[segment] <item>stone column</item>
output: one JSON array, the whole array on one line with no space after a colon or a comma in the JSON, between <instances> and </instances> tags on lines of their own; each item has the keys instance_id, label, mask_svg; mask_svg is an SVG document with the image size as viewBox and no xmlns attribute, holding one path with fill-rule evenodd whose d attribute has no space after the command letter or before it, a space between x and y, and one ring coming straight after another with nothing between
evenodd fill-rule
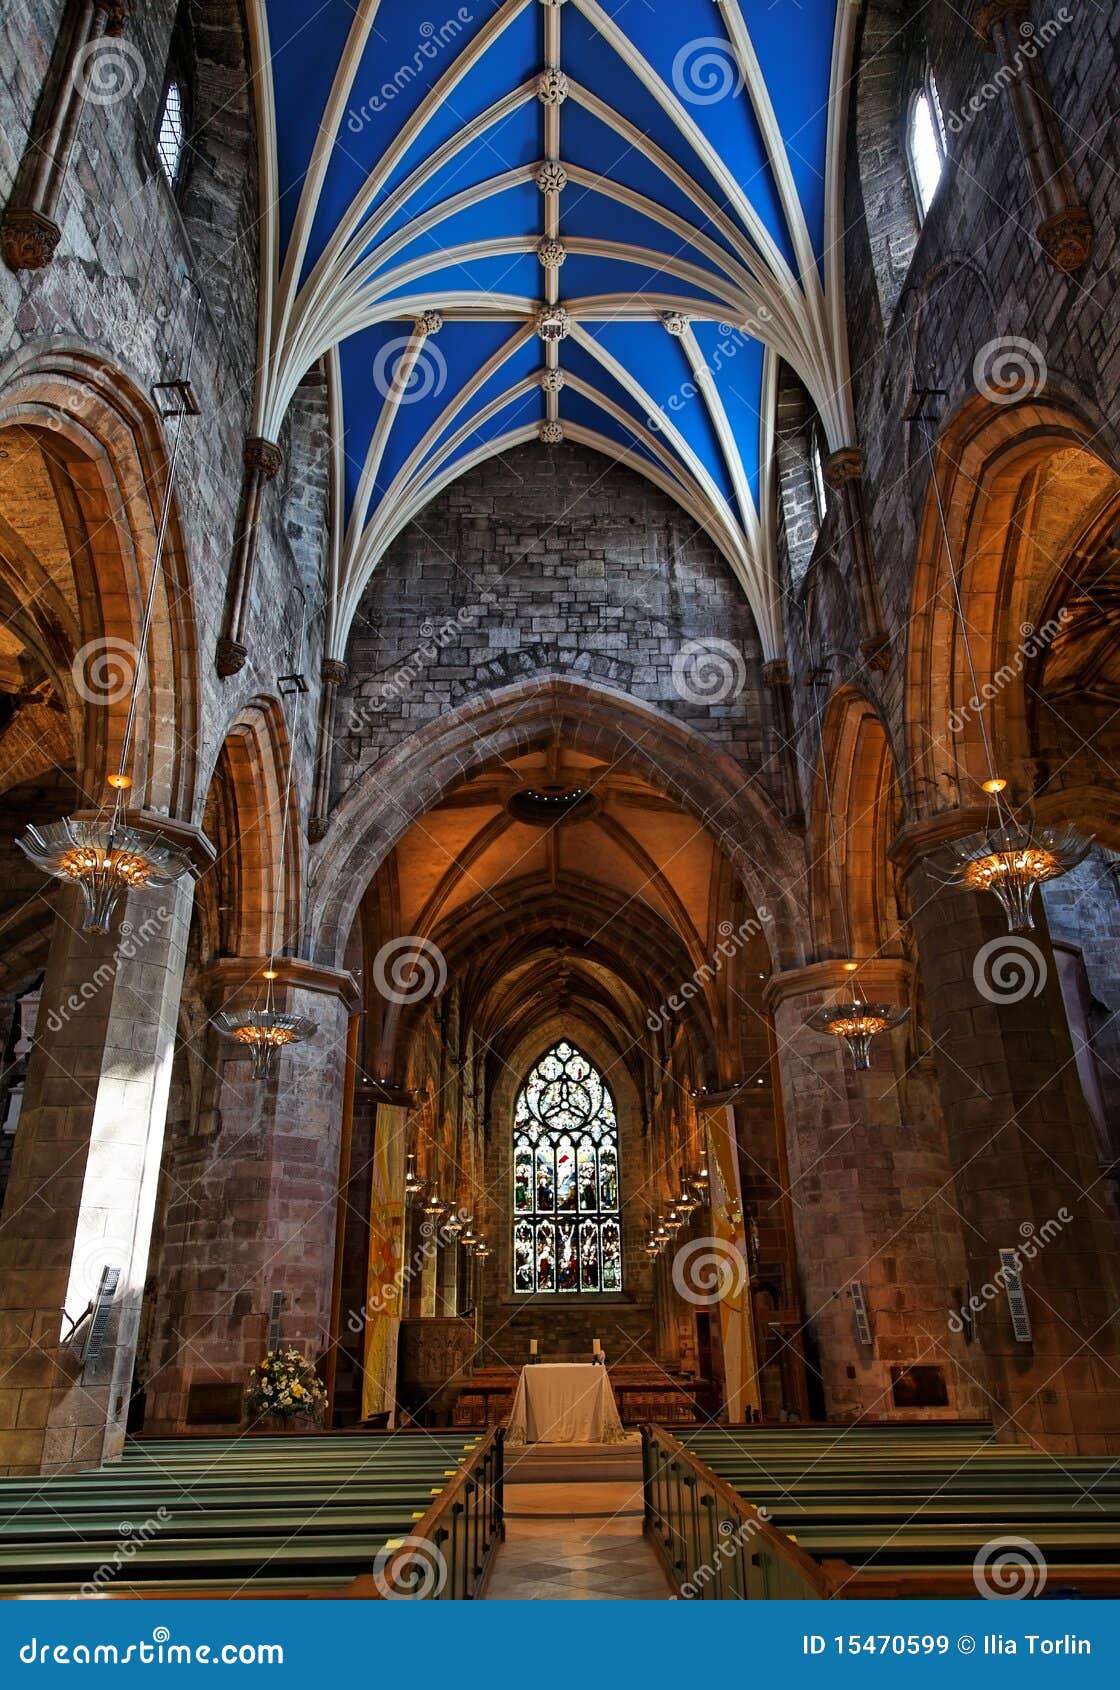
<instances>
[{"instance_id":1,"label":"stone column","mask_svg":"<svg viewBox=\"0 0 1120 1690\"><path fill-rule=\"evenodd\" d=\"M224 678L238 673L247 661L246 630L249 614L263 490L278 474L283 462L281 449L268 439L250 436L243 449L244 472L237 530L227 589L222 634L218 643L216 658L217 673Z\"/></svg>"},{"instance_id":2,"label":"stone column","mask_svg":"<svg viewBox=\"0 0 1120 1690\"><path fill-rule=\"evenodd\" d=\"M98 76L115 75L124 87L125 78L136 78L139 55L130 47L114 59L115 50L98 44L123 32L130 10L127 0L70 0L10 200L0 222L0 245L5 263L14 271L41 269L50 264L62 234L55 217L88 96L98 87Z\"/></svg>"},{"instance_id":3,"label":"stone column","mask_svg":"<svg viewBox=\"0 0 1120 1690\"><path fill-rule=\"evenodd\" d=\"M710 1176L708 1221L712 1237L680 1246L681 1233L672 1252L674 1259L673 1282L689 1303L716 1301L724 1372L724 1406L730 1423L742 1423L761 1407L761 1398L736 1128L733 1098L706 1099L700 1113L707 1146ZM703 1299L689 1293L688 1278L681 1270L688 1250L697 1251L694 1260L697 1270L703 1268L705 1246L712 1263L719 1266L718 1297Z\"/></svg>"},{"instance_id":4,"label":"stone column","mask_svg":"<svg viewBox=\"0 0 1120 1690\"><path fill-rule=\"evenodd\" d=\"M123 1445L157 1188L193 883L188 876L170 886L130 893L118 928L110 936L81 932L77 888L65 888L53 934L0 1232L0 1469L13 1474L74 1469L117 1457ZM99 1356L83 1364L80 1347L91 1331L86 1318L72 1348L66 1336L89 1310L107 1266L120 1274Z\"/></svg>"},{"instance_id":5,"label":"stone column","mask_svg":"<svg viewBox=\"0 0 1120 1690\"><path fill-rule=\"evenodd\" d=\"M876 579L875 564L863 488L864 458L859 448L846 447L832 453L825 462L824 473L829 486L840 493L843 500L845 527L854 575L861 632L860 653L864 662L872 669L885 670L890 660L888 639L884 630Z\"/></svg>"},{"instance_id":6,"label":"stone column","mask_svg":"<svg viewBox=\"0 0 1120 1690\"><path fill-rule=\"evenodd\" d=\"M788 663L782 659L766 662L761 674L771 703L772 726L775 742L774 758L780 783L783 820L799 825L803 818L801 797L796 774L795 737L790 696L790 676Z\"/></svg>"},{"instance_id":7,"label":"stone column","mask_svg":"<svg viewBox=\"0 0 1120 1690\"><path fill-rule=\"evenodd\" d=\"M871 1072L857 1073L843 1041L804 1026L814 1009L851 991L851 977L833 960L775 975L767 986L766 1003L772 1011L783 1100L792 1205L807 1324L830 1420L914 1418L916 1410L895 1406L892 1369L935 1367L942 1369L949 1405L919 1411L923 1419L981 1416L988 1412L988 1399L963 1336L951 1328L950 1315L965 1295L966 1269L944 1123L932 1108L924 1119L904 1119L900 1089L905 1032L881 1035L874 1043ZM910 966L901 960L881 959L862 965L859 982L865 998L907 1004L910 1000ZM862 1340L852 1288L861 1285L870 1323L870 1344Z\"/></svg>"},{"instance_id":8,"label":"stone column","mask_svg":"<svg viewBox=\"0 0 1120 1690\"><path fill-rule=\"evenodd\" d=\"M1089 211L1080 201L1055 117L1052 98L1037 36L1030 19L1028 0L982 0L973 25L984 44L1013 75L1009 90L1018 134L1041 218L1036 237L1051 264L1062 273L1074 273L1086 264L1093 250L1093 227Z\"/></svg>"},{"instance_id":9,"label":"stone column","mask_svg":"<svg viewBox=\"0 0 1120 1690\"><path fill-rule=\"evenodd\" d=\"M316 1034L281 1051L270 1077L253 1081L247 1052L207 1027L207 1059L216 1076L217 1102L212 1137L188 1141L169 1167L170 1195L157 1297L152 1377L148 1381L148 1430L179 1431L187 1425L191 1385L229 1386L232 1425L240 1419L239 1390L266 1347L272 1294L281 1292L280 1338L319 1362L329 1350L349 1016L359 994L351 975L280 957L277 1007L316 1022ZM249 1007L256 998L264 960L232 959L215 963L203 983L209 1009Z\"/></svg>"},{"instance_id":10,"label":"stone column","mask_svg":"<svg viewBox=\"0 0 1120 1690\"><path fill-rule=\"evenodd\" d=\"M978 1349L987 1357L993 1412L1001 1435L1072 1453L1120 1453L1120 1263L1109 1223L1090 1114L1084 1099L1041 899L1035 894L1035 931L1011 936L995 896L944 886L946 868L929 853L976 823L951 814L905 832L892 850L908 878L912 916L967 1247ZM1020 1251L1019 1269L1033 1336L1029 1342L1016 1340L1002 1275L1000 1250Z\"/></svg>"},{"instance_id":11,"label":"stone column","mask_svg":"<svg viewBox=\"0 0 1120 1690\"><path fill-rule=\"evenodd\" d=\"M334 659L324 659L321 669L321 687L314 781L308 836L313 844L324 838L328 827L333 756L334 722L338 689L349 679L349 669L345 663Z\"/></svg>"}]
</instances>

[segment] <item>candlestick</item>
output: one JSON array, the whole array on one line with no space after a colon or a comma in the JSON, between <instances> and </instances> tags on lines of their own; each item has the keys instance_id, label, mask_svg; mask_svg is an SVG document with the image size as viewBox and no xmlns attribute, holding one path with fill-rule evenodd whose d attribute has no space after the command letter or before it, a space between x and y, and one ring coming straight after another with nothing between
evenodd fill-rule
<instances>
[{"instance_id":1,"label":"candlestick","mask_svg":"<svg viewBox=\"0 0 1120 1690\"><path fill-rule=\"evenodd\" d=\"M534 1338L530 1340L530 1355L534 1357L538 1355L538 1341Z\"/></svg>"}]
</instances>

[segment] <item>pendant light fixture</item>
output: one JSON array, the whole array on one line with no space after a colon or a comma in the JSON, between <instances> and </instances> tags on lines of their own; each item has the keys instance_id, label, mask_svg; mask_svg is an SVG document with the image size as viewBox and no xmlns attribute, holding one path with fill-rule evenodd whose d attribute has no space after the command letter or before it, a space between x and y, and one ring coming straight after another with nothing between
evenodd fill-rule
<instances>
[{"instance_id":1,"label":"pendant light fixture","mask_svg":"<svg viewBox=\"0 0 1120 1690\"><path fill-rule=\"evenodd\" d=\"M952 544L941 488L937 479L932 430L922 402L933 390L917 388L915 369L916 406L911 420L920 427L952 589L954 615L966 659L974 701L980 701L975 712L987 774L980 787L989 799L989 819L982 829L953 843L949 849L953 864L948 883L994 894L1002 906L1010 933L1030 931L1034 926L1032 907L1036 887L1063 876L1084 860L1094 841L1071 826L1042 824L1030 814L1017 813L1005 796L1009 782L998 770L986 717L988 701L979 684L961 596L959 572Z\"/></svg>"},{"instance_id":2,"label":"pendant light fixture","mask_svg":"<svg viewBox=\"0 0 1120 1690\"><path fill-rule=\"evenodd\" d=\"M421 1194L426 1189L426 1181L417 1174L415 1166L416 1158L415 1153L410 1152L407 1156L407 1163L404 1186L406 1199L410 1201Z\"/></svg>"},{"instance_id":3,"label":"pendant light fixture","mask_svg":"<svg viewBox=\"0 0 1120 1690\"><path fill-rule=\"evenodd\" d=\"M842 966L851 977L851 991L822 1006L807 1019L806 1024L810 1029L842 1040L846 1044L856 1071L870 1070L872 1041L879 1035L904 1023L909 1015L909 1009L887 1002L868 1002L858 989L858 962L849 959ZM839 864L832 791L823 732L823 720L818 695L814 700L829 837L829 873L835 870L837 878L836 891L845 956L851 957L850 927L845 887ZM816 687L822 672L818 667L810 684Z\"/></svg>"},{"instance_id":4,"label":"pendant light fixture","mask_svg":"<svg viewBox=\"0 0 1120 1690\"><path fill-rule=\"evenodd\" d=\"M266 1078L273 1068L278 1052L286 1046L304 1041L317 1032L317 1022L279 1010L275 1003L276 958L283 945L281 922L284 905L284 884L295 757L297 703L296 717L289 735L287 772L282 815L276 886L272 913L268 964L263 973L264 989L253 1008L243 1011L218 1013L212 1019L212 1024L219 1033L250 1049L253 1058L252 1077L258 1080ZM306 623L306 614L300 629L296 669L302 660ZM298 683L294 688L298 702L305 687Z\"/></svg>"},{"instance_id":5,"label":"pendant light fixture","mask_svg":"<svg viewBox=\"0 0 1120 1690\"><path fill-rule=\"evenodd\" d=\"M41 826L29 825L17 843L30 861L46 875L79 886L83 901L82 931L109 933L122 898L130 891L173 884L191 870L190 857L179 845L156 830L127 820L127 794L133 784L128 769L133 748L141 678L146 667L156 596L162 576L185 419L199 413L190 383L202 295L195 287L195 309L184 376L157 385L152 392L175 397L173 408L161 412L175 423L130 691L128 708L116 772L106 778L114 798L91 819L72 816Z\"/></svg>"}]
</instances>

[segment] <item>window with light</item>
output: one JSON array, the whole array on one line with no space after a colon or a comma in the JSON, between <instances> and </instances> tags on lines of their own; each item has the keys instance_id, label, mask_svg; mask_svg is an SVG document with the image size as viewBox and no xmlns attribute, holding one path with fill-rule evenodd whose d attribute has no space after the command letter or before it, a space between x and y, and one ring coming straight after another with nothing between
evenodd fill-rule
<instances>
[{"instance_id":1,"label":"window with light","mask_svg":"<svg viewBox=\"0 0 1120 1690\"><path fill-rule=\"evenodd\" d=\"M617 1122L612 1094L592 1062L571 1042L559 1041L536 1063L517 1099L513 1127L513 1210L512 1233L513 1288L516 1293L617 1294L623 1290Z\"/></svg>"}]
</instances>

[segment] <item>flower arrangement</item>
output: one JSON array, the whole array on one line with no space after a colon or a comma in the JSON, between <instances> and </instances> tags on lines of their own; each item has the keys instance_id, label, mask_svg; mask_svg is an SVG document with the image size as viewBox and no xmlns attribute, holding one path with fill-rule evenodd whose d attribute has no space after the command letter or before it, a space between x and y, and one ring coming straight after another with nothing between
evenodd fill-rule
<instances>
[{"instance_id":1,"label":"flower arrangement","mask_svg":"<svg viewBox=\"0 0 1120 1690\"><path fill-rule=\"evenodd\" d=\"M304 1416L320 1421L326 1404L327 1393L311 1362L293 1346L268 1352L257 1367L251 1370L246 1398L250 1419L257 1420L272 1417L285 1421Z\"/></svg>"}]
</instances>

